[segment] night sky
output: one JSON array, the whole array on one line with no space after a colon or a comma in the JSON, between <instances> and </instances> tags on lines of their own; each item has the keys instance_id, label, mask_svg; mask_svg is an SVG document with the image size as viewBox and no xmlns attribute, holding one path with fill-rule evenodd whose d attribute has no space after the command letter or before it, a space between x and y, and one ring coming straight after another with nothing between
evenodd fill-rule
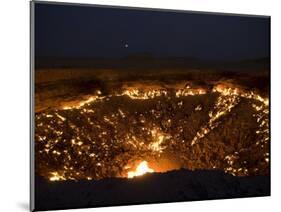
<instances>
[{"instance_id":1,"label":"night sky","mask_svg":"<svg viewBox=\"0 0 281 212\"><path fill-rule=\"evenodd\" d=\"M269 32L270 24L270 19L267 17L246 17L204 14L199 14L180 12L176 13L174 12L127 9L63 5L36 3L35 12L35 56L62 57L95 58L123 58L131 55L146 54L156 57L191 57L200 59L215 60L236 60L251 59L269 57L270 45L270 36Z\"/></svg>"}]
</instances>

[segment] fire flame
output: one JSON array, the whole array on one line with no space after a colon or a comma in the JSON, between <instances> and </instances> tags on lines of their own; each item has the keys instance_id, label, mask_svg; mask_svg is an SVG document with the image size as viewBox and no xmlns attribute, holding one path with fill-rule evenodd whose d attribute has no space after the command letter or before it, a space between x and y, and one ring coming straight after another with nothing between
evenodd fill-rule
<instances>
[{"instance_id":1,"label":"fire flame","mask_svg":"<svg viewBox=\"0 0 281 212\"><path fill-rule=\"evenodd\" d=\"M132 178L134 177L143 175L147 173L151 173L155 171L149 167L147 161L142 161L137 167L135 171L132 171L128 172L128 178Z\"/></svg>"},{"instance_id":2,"label":"fire flame","mask_svg":"<svg viewBox=\"0 0 281 212\"><path fill-rule=\"evenodd\" d=\"M189 146L199 148L195 146L202 142L211 142L206 136L220 126L225 115L225 120L234 108L248 99L254 110L251 112L257 128L254 132L256 137L254 141L256 148L260 148L264 153L262 157L265 165L260 165L267 167L269 162L268 146L270 141L269 130L269 99L267 95L262 96L258 91L221 83L207 88L203 88L186 86L182 88L166 89L167 88L145 90L136 88L125 89L105 95L99 91L91 96L83 96L83 100L71 102L66 105L60 104L63 108L36 113L36 126L35 134L37 157L36 161L40 163L38 172L52 181L75 180L85 179L96 180L111 176L111 170L106 161L114 155L112 149L116 149L115 136L121 144L120 149L126 148L131 151L130 158L137 150L142 152L138 157L143 157L143 153L148 153L147 157L151 156L158 157L166 151L177 151L182 148L180 154L190 151ZM194 128L194 135L186 137L184 133L185 117L173 119L174 114L183 109L184 97L202 95L211 93L214 103L206 108L202 104L193 106L194 112L208 110L206 121L199 125L199 129ZM138 110L132 115L133 110L126 110L125 105L106 115L98 115L101 111L100 106L95 109L97 105L101 105L115 97L123 97L131 99L144 100L156 98L160 107L150 108L147 114L151 115L153 119ZM228 165L226 168L220 161L215 160L216 165L212 165L212 168L222 169L226 172L235 176L246 176L261 172L258 168L249 166L246 161L241 161L241 165L237 166L233 162L243 160L239 157L239 152L225 152L225 160ZM131 178L155 171L149 167L147 161L142 161L135 170L121 169L116 171L114 175ZM120 120L131 120L131 116L135 123L141 123L141 136L135 135L136 131L130 126L119 127ZM169 99L169 103L163 102L163 106L171 104L173 113L162 112L162 98ZM174 125L176 120L184 121L171 131L163 128L169 128ZM120 169L132 159L124 156L125 161L118 163ZM94 172L87 172L88 168L93 166L97 167ZM50 165L57 161L61 162L59 167ZM96 129L94 134L87 129ZM196 162L191 166L198 167ZM70 130L65 133L65 127ZM120 133L124 129L129 131ZM160 118L165 114L165 119ZM182 160L187 160L184 155ZM49 164L44 160L50 160ZM114 135L114 139L109 138ZM82 168L78 168L79 163ZM143 135L146 140L143 141Z\"/></svg>"}]
</instances>

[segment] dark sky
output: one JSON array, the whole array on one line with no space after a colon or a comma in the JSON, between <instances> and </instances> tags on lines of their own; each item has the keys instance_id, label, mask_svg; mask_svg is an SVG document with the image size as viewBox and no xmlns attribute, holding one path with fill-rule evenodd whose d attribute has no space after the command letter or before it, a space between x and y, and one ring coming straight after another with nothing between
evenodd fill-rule
<instances>
[{"instance_id":1,"label":"dark sky","mask_svg":"<svg viewBox=\"0 0 281 212\"><path fill-rule=\"evenodd\" d=\"M147 53L157 57L192 57L200 59L217 60L235 60L259 58L269 56L269 26L269 17L245 17L203 14L199 14L180 12L153 11L143 10L132 10L124 9L61 5L37 3L35 9L35 56L73 57L103 57L120 58L132 55Z\"/></svg>"}]
</instances>

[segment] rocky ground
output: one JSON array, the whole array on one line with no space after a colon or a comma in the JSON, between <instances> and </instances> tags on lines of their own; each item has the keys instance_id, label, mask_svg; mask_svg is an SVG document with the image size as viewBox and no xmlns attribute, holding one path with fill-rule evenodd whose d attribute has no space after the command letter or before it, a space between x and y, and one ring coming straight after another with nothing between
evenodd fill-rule
<instances>
[{"instance_id":1,"label":"rocky ground","mask_svg":"<svg viewBox=\"0 0 281 212\"><path fill-rule=\"evenodd\" d=\"M270 195L270 178L266 176L242 177L235 177L224 173L220 171L197 171L180 170L164 173L154 173L145 175L137 178L129 179L111 178L98 181L63 181L53 182L47 181L43 178L37 178L36 183L36 199L35 210L41 210L62 209L75 208L96 207L118 205L140 204L173 202L178 201L190 201L246 197L266 196Z\"/></svg>"}]
</instances>

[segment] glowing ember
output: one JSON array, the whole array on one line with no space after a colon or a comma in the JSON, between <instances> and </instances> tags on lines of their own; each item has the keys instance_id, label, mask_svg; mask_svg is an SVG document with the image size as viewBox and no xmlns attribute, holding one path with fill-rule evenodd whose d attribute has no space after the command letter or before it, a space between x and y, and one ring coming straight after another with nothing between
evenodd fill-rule
<instances>
[{"instance_id":1,"label":"glowing ember","mask_svg":"<svg viewBox=\"0 0 281 212\"><path fill-rule=\"evenodd\" d=\"M128 178L131 178L143 175L147 173L151 173L155 171L149 167L147 161L142 161L137 167L135 171L132 171L128 172Z\"/></svg>"},{"instance_id":2,"label":"glowing ember","mask_svg":"<svg viewBox=\"0 0 281 212\"><path fill-rule=\"evenodd\" d=\"M49 174L53 175L48 179L51 181L56 181L67 180L57 172L52 172Z\"/></svg>"},{"instance_id":3,"label":"glowing ember","mask_svg":"<svg viewBox=\"0 0 281 212\"><path fill-rule=\"evenodd\" d=\"M79 103L68 105L59 109L48 109L35 115L36 165L38 173L51 181L74 180L86 179L91 180L97 180L110 177L120 177L125 175L129 178L142 175L153 171L144 160L134 171L127 172L124 168L133 161L139 161L145 158L157 161L163 157L175 159L181 168L193 169L219 169L236 176L245 176L263 174L268 173L269 159L269 101L267 97L263 97L255 91L246 90L218 84L209 89L187 86L182 89L156 89L146 90L135 88L120 91L105 95L99 92L94 96L89 96Z\"/></svg>"}]
</instances>

